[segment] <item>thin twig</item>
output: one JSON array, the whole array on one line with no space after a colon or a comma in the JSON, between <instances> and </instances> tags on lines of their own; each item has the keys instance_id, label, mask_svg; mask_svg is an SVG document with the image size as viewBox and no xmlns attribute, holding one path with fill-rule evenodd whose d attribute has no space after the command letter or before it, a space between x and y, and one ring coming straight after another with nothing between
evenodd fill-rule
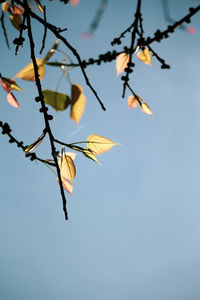
<instances>
[{"instance_id":1,"label":"thin twig","mask_svg":"<svg viewBox=\"0 0 200 300\"><path fill-rule=\"evenodd\" d=\"M21 23L20 27L20 32L19 37L14 40L13 43L16 43L15 55L17 55L19 47L19 46L23 46L24 39L23 36L23 31L26 27L25 26L26 15L24 14L23 15L22 25Z\"/></svg>"},{"instance_id":2,"label":"thin twig","mask_svg":"<svg viewBox=\"0 0 200 300\"><path fill-rule=\"evenodd\" d=\"M8 39L7 33L4 22L4 14L2 10L1 20L1 24L3 31L3 32L7 46L10 50L9 40Z\"/></svg>"},{"instance_id":3,"label":"thin twig","mask_svg":"<svg viewBox=\"0 0 200 300\"><path fill-rule=\"evenodd\" d=\"M45 43L47 34L47 28L48 27L44 26L44 33L42 41L42 46L40 52L41 55L45 47ZM46 6L43 7L44 15L44 19L46 22Z\"/></svg>"}]
</instances>

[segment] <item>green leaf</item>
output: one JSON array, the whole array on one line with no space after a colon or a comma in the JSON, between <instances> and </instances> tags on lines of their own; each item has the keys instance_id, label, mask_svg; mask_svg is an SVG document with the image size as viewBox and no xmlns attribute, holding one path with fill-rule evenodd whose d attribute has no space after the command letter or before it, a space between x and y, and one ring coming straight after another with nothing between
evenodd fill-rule
<instances>
[{"instance_id":1,"label":"green leaf","mask_svg":"<svg viewBox=\"0 0 200 300\"><path fill-rule=\"evenodd\" d=\"M96 157L90 149L86 149L82 152L87 158L91 159L96 162L100 165L101 165Z\"/></svg>"},{"instance_id":2,"label":"green leaf","mask_svg":"<svg viewBox=\"0 0 200 300\"><path fill-rule=\"evenodd\" d=\"M41 91L43 92L44 100L45 103L52 106L56 111L63 111L70 105L71 101L71 100L68 95L54 91L48 89Z\"/></svg>"}]
</instances>

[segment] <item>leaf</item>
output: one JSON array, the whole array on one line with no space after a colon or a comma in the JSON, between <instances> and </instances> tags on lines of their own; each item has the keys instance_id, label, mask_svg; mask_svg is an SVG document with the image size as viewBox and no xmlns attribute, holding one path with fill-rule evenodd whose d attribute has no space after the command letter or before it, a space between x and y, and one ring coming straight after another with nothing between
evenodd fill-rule
<instances>
[{"instance_id":1,"label":"leaf","mask_svg":"<svg viewBox=\"0 0 200 300\"><path fill-rule=\"evenodd\" d=\"M35 1L37 5L38 10L42 13L44 13L44 11L43 7L40 2L39 0L35 0Z\"/></svg>"},{"instance_id":2,"label":"leaf","mask_svg":"<svg viewBox=\"0 0 200 300\"><path fill-rule=\"evenodd\" d=\"M44 58L43 61L44 64L50 59L57 49L60 42L60 40L57 40L52 47L48 52Z\"/></svg>"},{"instance_id":3,"label":"leaf","mask_svg":"<svg viewBox=\"0 0 200 300\"><path fill-rule=\"evenodd\" d=\"M71 182L69 182L66 178L62 177L61 176L62 185L65 190L71 194L72 194L73 190L73 186ZM59 178L57 178L57 182L59 183Z\"/></svg>"},{"instance_id":4,"label":"leaf","mask_svg":"<svg viewBox=\"0 0 200 300\"><path fill-rule=\"evenodd\" d=\"M151 53L148 48L145 49L137 53L137 55L138 59L142 61L144 63L151 66L152 65L151 62Z\"/></svg>"},{"instance_id":5,"label":"leaf","mask_svg":"<svg viewBox=\"0 0 200 300\"><path fill-rule=\"evenodd\" d=\"M187 29L188 33L192 35L198 34L197 33L197 32L196 28L192 26L188 26Z\"/></svg>"},{"instance_id":6,"label":"leaf","mask_svg":"<svg viewBox=\"0 0 200 300\"><path fill-rule=\"evenodd\" d=\"M131 108L136 108L139 104L137 98L133 96L129 96L128 99L128 107Z\"/></svg>"},{"instance_id":7,"label":"leaf","mask_svg":"<svg viewBox=\"0 0 200 300\"><path fill-rule=\"evenodd\" d=\"M101 165L96 157L90 149L85 149L81 152L88 158L91 159L96 162L100 165Z\"/></svg>"},{"instance_id":8,"label":"leaf","mask_svg":"<svg viewBox=\"0 0 200 300\"><path fill-rule=\"evenodd\" d=\"M66 155L71 157L73 161L75 159L76 155L76 153L72 152L65 152Z\"/></svg>"},{"instance_id":9,"label":"leaf","mask_svg":"<svg viewBox=\"0 0 200 300\"><path fill-rule=\"evenodd\" d=\"M26 153L27 154L35 150L35 148L39 146L43 140L46 134L46 131L45 133L43 132L41 136L34 142L30 145L26 147L26 149L24 150Z\"/></svg>"},{"instance_id":10,"label":"leaf","mask_svg":"<svg viewBox=\"0 0 200 300\"><path fill-rule=\"evenodd\" d=\"M115 143L108 139L99 135L89 135L87 139L87 146L90 151L96 155L102 154L103 153L111 149L114 145L118 145L119 144Z\"/></svg>"},{"instance_id":11,"label":"leaf","mask_svg":"<svg viewBox=\"0 0 200 300\"><path fill-rule=\"evenodd\" d=\"M10 5L9 2L6 1L2 3L2 10L4 14L8 9Z\"/></svg>"},{"instance_id":12,"label":"leaf","mask_svg":"<svg viewBox=\"0 0 200 300\"><path fill-rule=\"evenodd\" d=\"M8 93L7 96L7 100L11 106L18 108L20 107L20 106L14 95L12 93Z\"/></svg>"},{"instance_id":13,"label":"leaf","mask_svg":"<svg viewBox=\"0 0 200 300\"><path fill-rule=\"evenodd\" d=\"M144 102L143 104L142 102L140 106L142 111L147 114L153 114L150 108L147 104L147 103Z\"/></svg>"},{"instance_id":14,"label":"leaf","mask_svg":"<svg viewBox=\"0 0 200 300\"><path fill-rule=\"evenodd\" d=\"M64 152L59 159L58 164L60 169L61 177L63 177L69 180L73 183L73 180L76 174L76 169L72 158Z\"/></svg>"},{"instance_id":15,"label":"leaf","mask_svg":"<svg viewBox=\"0 0 200 300\"><path fill-rule=\"evenodd\" d=\"M129 108L136 107L136 106L131 106L132 104L132 100L134 105L135 105L136 100L137 102L137 107L139 104L139 107L144 113L149 114L153 114L150 108L141 97L135 94L134 94L135 96L130 96L128 99L128 104ZM132 99L130 98L132 97Z\"/></svg>"},{"instance_id":16,"label":"leaf","mask_svg":"<svg viewBox=\"0 0 200 300\"><path fill-rule=\"evenodd\" d=\"M77 6L79 4L80 0L70 0L71 7L72 6Z\"/></svg>"},{"instance_id":17,"label":"leaf","mask_svg":"<svg viewBox=\"0 0 200 300\"><path fill-rule=\"evenodd\" d=\"M35 75L33 63L32 62L27 65L27 66L17 73L15 77L18 77L24 80L31 81L35 81ZM36 58L36 62L38 66L38 71L40 76L40 80L42 80L44 78L45 74L45 65L44 65L42 60L38 58Z\"/></svg>"},{"instance_id":18,"label":"leaf","mask_svg":"<svg viewBox=\"0 0 200 300\"><path fill-rule=\"evenodd\" d=\"M1 76L0 82L3 89L8 93L13 89L14 90L22 91L22 89L18 86L14 80L2 77Z\"/></svg>"},{"instance_id":19,"label":"leaf","mask_svg":"<svg viewBox=\"0 0 200 300\"><path fill-rule=\"evenodd\" d=\"M63 111L70 105L71 101L68 95L47 89L42 91L44 98L44 102L49 105L50 105L57 111Z\"/></svg>"},{"instance_id":20,"label":"leaf","mask_svg":"<svg viewBox=\"0 0 200 300\"><path fill-rule=\"evenodd\" d=\"M119 54L116 59L116 65L117 75L118 75L123 72L124 72L125 68L127 68L127 64L128 64L130 57L129 59L129 55L123 52L124 53Z\"/></svg>"},{"instance_id":21,"label":"leaf","mask_svg":"<svg viewBox=\"0 0 200 300\"><path fill-rule=\"evenodd\" d=\"M24 9L21 5L15 6L17 5L12 4L11 8L9 9L11 9L11 13L14 15L23 15L24 13Z\"/></svg>"},{"instance_id":22,"label":"leaf","mask_svg":"<svg viewBox=\"0 0 200 300\"><path fill-rule=\"evenodd\" d=\"M10 15L9 18L13 26L19 31L21 30L20 25L22 24L22 20L20 15L16 14L12 14L14 15Z\"/></svg>"},{"instance_id":23,"label":"leaf","mask_svg":"<svg viewBox=\"0 0 200 300\"><path fill-rule=\"evenodd\" d=\"M75 121L78 126L78 124L79 122L85 109L86 104L86 100L85 96L82 91L82 87L79 85L78 84L74 84L73 86L72 84L71 97L71 110L70 115L71 119Z\"/></svg>"}]
</instances>

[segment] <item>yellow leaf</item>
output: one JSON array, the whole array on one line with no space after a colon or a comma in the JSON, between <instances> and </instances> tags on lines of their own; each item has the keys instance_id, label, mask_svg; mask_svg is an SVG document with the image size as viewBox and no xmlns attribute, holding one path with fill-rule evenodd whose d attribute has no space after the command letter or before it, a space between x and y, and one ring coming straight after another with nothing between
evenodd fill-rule
<instances>
[{"instance_id":1,"label":"yellow leaf","mask_svg":"<svg viewBox=\"0 0 200 300\"><path fill-rule=\"evenodd\" d=\"M137 53L137 55L138 59L142 61L144 63L151 66L152 65L151 62L151 54L148 48L145 49Z\"/></svg>"},{"instance_id":2,"label":"yellow leaf","mask_svg":"<svg viewBox=\"0 0 200 300\"><path fill-rule=\"evenodd\" d=\"M150 107L146 104L148 103L143 102L145 103L141 103L141 107L140 105L142 111L147 114L153 114L151 110L150 111Z\"/></svg>"},{"instance_id":3,"label":"yellow leaf","mask_svg":"<svg viewBox=\"0 0 200 300\"><path fill-rule=\"evenodd\" d=\"M68 95L47 89L42 91L44 98L44 102L49 105L50 105L57 111L63 111L68 107L71 102L71 101Z\"/></svg>"},{"instance_id":4,"label":"yellow leaf","mask_svg":"<svg viewBox=\"0 0 200 300\"><path fill-rule=\"evenodd\" d=\"M58 164L60 169L61 177L63 177L69 180L73 183L73 180L76 174L76 169L72 158L64 152L59 159Z\"/></svg>"},{"instance_id":5,"label":"yellow leaf","mask_svg":"<svg viewBox=\"0 0 200 300\"><path fill-rule=\"evenodd\" d=\"M13 26L19 31L21 30L20 25L21 23L22 25L22 20L20 15L16 14L12 15L10 15L9 18Z\"/></svg>"},{"instance_id":6,"label":"yellow leaf","mask_svg":"<svg viewBox=\"0 0 200 300\"><path fill-rule=\"evenodd\" d=\"M35 1L37 5L38 10L42 13L44 13L44 10L39 0L35 0Z\"/></svg>"},{"instance_id":7,"label":"yellow leaf","mask_svg":"<svg viewBox=\"0 0 200 300\"><path fill-rule=\"evenodd\" d=\"M55 52L57 49L60 42L60 40L57 40L52 47L48 52L44 58L43 61L43 63L46 63L51 57Z\"/></svg>"},{"instance_id":8,"label":"yellow leaf","mask_svg":"<svg viewBox=\"0 0 200 300\"><path fill-rule=\"evenodd\" d=\"M65 152L66 155L71 157L73 161L75 159L76 155L76 153L72 152Z\"/></svg>"},{"instance_id":9,"label":"yellow leaf","mask_svg":"<svg viewBox=\"0 0 200 300\"><path fill-rule=\"evenodd\" d=\"M2 9L3 13L8 10L9 6L10 6L9 2L6 1L2 3Z\"/></svg>"},{"instance_id":10,"label":"yellow leaf","mask_svg":"<svg viewBox=\"0 0 200 300\"><path fill-rule=\"evenodd\" d=\"M85 149L81 152L88 158L91 159L96 162L100 165L101 165L96 157L90 149Z\"/></svg>"},{"instance_id":11,"label":"yellow leaf","mask_svg":"<svg viewBox=\"0 0 200 300\"><path fill-rule=\"evenodd\" d=\"M118 144L113 142L110 140L99 135L89 135L87 139L87 146L90 151L96 155L102 154L103 153L111 149L114 145L118 145Z\"/></svg>"},{"instance_id":12,"label":"yellow leaf","mask_svg":"<svg viewBox=\"0 0 200 300\"><path fill-rule=\"evenodd\" d=\"M78 126L79 121L82 116L83 113L85 109L86 104L86 100L85 96L82 91L82 87L80 86L81 85L76 84L72 85L71 98L71 111L70 115L71 119L75 121Z\"/></svg>"},{"instance_id":13,"label":"yellow leaf","mask_svg":"<svg viewBox=\"0 0 200 300\"><path fill-rule=\"evenodd\" d=\"M31 81L35 81L35 75L33 63L32 62L27 65L27 66L17 73L15 77L18 77L24 80ZM36 60L38 67L38 71L40 76L40 80L42 80L44 78L45 74L45 65L44 65L42 60L38 58L36 58Z\"/></svg>"},{"instance_id":14,"label":"yellow leaf","mask_svg":"<svg viewBox=\"0 0 200 300\"><path fill-rule=\"evenodd\" d=\"M127 65L129 61L129 55L125 53L122 53L118 55L116 59L116 65L117 75L118 75L123 72L124 72L125 68L127 68Z\"/></svg>"}]
</instances>

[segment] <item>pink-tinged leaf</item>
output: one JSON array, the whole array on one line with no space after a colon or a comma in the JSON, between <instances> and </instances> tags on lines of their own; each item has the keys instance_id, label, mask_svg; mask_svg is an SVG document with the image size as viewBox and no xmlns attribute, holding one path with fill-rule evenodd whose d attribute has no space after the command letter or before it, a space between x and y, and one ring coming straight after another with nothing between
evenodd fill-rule
<instances>
[{"instance_id":1,"label":"pink-tinged leaf","mask_svg":"<svg viewBox=\"0 0 200 300\"><path fill-rule=\"evenodd\" d=\"M116 65L117 75L118 75L123 72L124 72L124 71L127 67L127 65L129 61L129 59L130 59L128 54L124 53L122 53L118 55L116 59Z\"/></svg>"},{"instance_id":2,"label":"pink-tinged leaf","mask_svg":"<svg viewBox=\"0 0 200 300\"><path fill-rule=\"evenodd\" d=\"M12 93L8 93L7 97L7 101L10 102L8 103L14 107L19 108L20 106L15 97Z\"/></svg>"},{"instance_id":3,"label":"pink-tinged leaf","mask_svg":"<svg viewBox=\"0 0 200 300\"><path fill-rule=\"evenodd\" d=\"M71 182L70 181L63 177L61 177L62 183L63 188L69 193L72 194L73 190L73 186ZM59 180L57 177L57 181L59 184Z\"/></svg>"},{"instance_id":4,"label":"pink-tinged leaf","mask_svg":"<svg viewBox=\"0 0 200 300\"><path fill-rule=\"evenodd\" d=\"M23 15L24 11L24 9L21 5L17 6L13 4L10 8L11 10L11 12L14 16L14 14L19 15Z\"/></svg>"},{"instance_id":5,"label":"pink-tinged leaf","mask_svg":"<svg viewBox=\"0 0 200 300\"><path fill-rule=\"evenodd\" d=\"M81 33L81 38L83 39L87 39L93 36L93 33L88 32L85 32Z\"/></svg>"},{"instance_id":6,"label":"pink-tinged leaf","mask_svg":"<svg viewBox=\"0 0 200 300\"><path fill-rule=\"evenodd\" d=\"M23 90L18 86L14 80L7 78L1 77L0 82L3 89L8 93L12 90L16 90L21 91Z\"/></svg>"},{"instance_id":7,"label":"pink-tinged leaf","mask_svg":"<svg viewBox=\"0 0 200 300\"><path fill-rule=\"evenodd\" d=\"M137 98L133 96L129 96L128 99L128 107L131 108L136 108L139 104L137 99L135 99Z\"/></svg>"},{"instance_id":8,"label":"pink-tinged leaf","mask_svg":"<svg viewBox=\"0 0 200 300\"><path fill-rule=\"evenodd\" d=\"M197 32L196 28L192 26L188 26L187 29L188 33L192 35L198 34L197 33Z\"/></svg>"},{"instance_id":9,"label":"pink-tinged leaf","mask_svg":"<svg viewBox=\"0 0 200 300\"><path fill-rule=\"evenodd\" d=\"M72 6L77 6L79 4L80 0L70 0L71 7Z\"/></svg>"},{"instance_id":10,"label":"pink-tinged leaf","mask_svg":"<svg viewBox=\"0 0 200 300\"><path fill-rule=\"evenodd\" d=\"M6 81L2 79L1 78L0 82L3 89L8 93L10 93L11 89L11 87L10 83L9 83Z\"/></svg>"}]
</instances>

